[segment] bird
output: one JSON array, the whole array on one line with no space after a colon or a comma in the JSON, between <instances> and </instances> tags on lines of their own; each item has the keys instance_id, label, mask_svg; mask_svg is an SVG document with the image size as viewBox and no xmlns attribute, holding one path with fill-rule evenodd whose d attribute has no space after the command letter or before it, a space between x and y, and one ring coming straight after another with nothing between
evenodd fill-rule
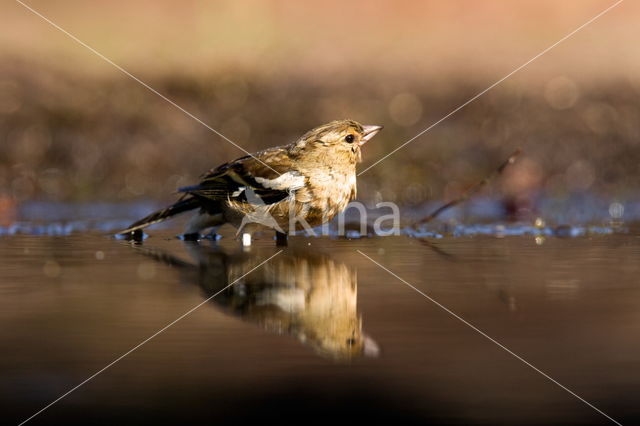
<instances>
[{"instance_id":1,"label":"bird","mask_svg":"<svg viewBox=\"0 0 640 426\"><path fill-rule=\"evenodd\" d=\"M135 222L117 234L133 237L142 235L143 228L189 211L196 211L187 224L182 237L187 240L198 240L202 231L211 228L214 235L218 227L228 223L237 228L244 245L250 245L252 232L269 228L276 231L276 241L286 243L286 236L300 230L308 230L326 223L346 208L347 204L357 196L356 165L362 160L361 147L374 137L383 127L378 125L363 125L353 120L345 119L330 122L309 130L293 143L269 148L223 164L204 173L197 184L179 188L180 197L178 201Z\"/></svg>"},{"instance_id":2,"label":"bird","mask_svg":"<svg viewBox=\"0 0 640 426\"><path fill-rule=\"evenodd\" d=\"M271 249L249 253L243 250L231 250L220 246L202 245L196 241L184 242L184 248L191 261L186 260L160 248L152 247L132 246L136 252L173 268L179 272L181 283L194 284L201 288L205 299L210 300L226 314L259 326L266 331L294 337L303 345L311 348L319 355L339 362L346 361L362 356L377 357L380 353L380 346L363 329L363 318L357 304L358 286L356 269L340 260L303 246L293 251L285 250L258 269L257 266L263 262L263 251L271 253Z\"/></svg>"}]
</instances>

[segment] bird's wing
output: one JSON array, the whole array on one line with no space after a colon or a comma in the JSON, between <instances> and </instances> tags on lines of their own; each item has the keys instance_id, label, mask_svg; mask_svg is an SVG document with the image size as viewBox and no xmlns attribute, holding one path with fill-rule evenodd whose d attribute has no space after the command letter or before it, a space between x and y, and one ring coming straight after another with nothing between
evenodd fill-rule
<instances>
[{"instance_id":1,"label":"bird's wing","mask_svg":"<svg viewBox=\"0 0 640 426\"><path fill-rule=\"evenodd\" d=\"M223 165L206 173L199 184L178 189L181 192L188 193L196 197L212 200L230 200L242 202L272 204L282 200L305 185L305 177L294 168L292 160L286 150L281 148L264 151L255 157L247 156ZM258 196L260 200L251 200L252 195Z\"/></svg>"}]
</instances>

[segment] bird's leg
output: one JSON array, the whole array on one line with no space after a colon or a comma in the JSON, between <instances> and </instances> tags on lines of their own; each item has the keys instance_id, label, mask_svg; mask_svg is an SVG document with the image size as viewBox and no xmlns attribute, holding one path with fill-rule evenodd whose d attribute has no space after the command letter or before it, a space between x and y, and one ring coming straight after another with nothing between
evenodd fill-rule
<instances>
[{"instance_id":1,"label":"bird's leg","mask_svg":"<svg viewBox=\"0 0 640 426\"><path fill-rule=\"evenodd\" d=\"M202 238L200 232L208 228L213 228L212 231L213 240L216 240L215 236L215 232L218 226L219 226L224 222L222 214L210 214L202 211L195 214L188 222L182 237L186 241L196 241ZM205 238L211 238L209 235Z\"/></svg>"},{"instance_id":2,"label":"bird's leg","mask_svg":"<svg viewBox=\"0 0 640 426\"><path fill-rule=\"evenodd\" d=\"M144 233L141 229L137 229L135 230L125 234L121 234L126 241L134 242L137 243L141 243L144 239Z\"/></svg>"},{"instance_id":3,"label":"bird's leg","mask_svg":"<svg viewBox=\"0 0 640 426\"><path fill-rule=\"evenodd\" d=\"M276 246L281 246L283 247L288 245L288 237L286 233L282 233L278 231L275 231L276 242Z\"/></svg>"}]
</instances>

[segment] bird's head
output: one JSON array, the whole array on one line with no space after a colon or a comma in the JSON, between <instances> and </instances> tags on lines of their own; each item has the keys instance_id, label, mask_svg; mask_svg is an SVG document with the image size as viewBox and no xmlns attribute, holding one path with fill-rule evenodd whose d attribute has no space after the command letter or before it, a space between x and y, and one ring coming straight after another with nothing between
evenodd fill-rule
<instances>
[{"instance_id":1,"label":"bird's head","mask_svg":"<svg viewBox=\"0 0 640 426\"><path fill-rule=\"evenodd\" d=\"M352 120L337 120L320 126L311 130L301 137L295 144L295 149L308 152L311 151L319 155L323 155L330 161L342 158L354 163L361 161L361 147L381 130L384 127L376 125L364 125Z\"/></svg>"}]
</instances>

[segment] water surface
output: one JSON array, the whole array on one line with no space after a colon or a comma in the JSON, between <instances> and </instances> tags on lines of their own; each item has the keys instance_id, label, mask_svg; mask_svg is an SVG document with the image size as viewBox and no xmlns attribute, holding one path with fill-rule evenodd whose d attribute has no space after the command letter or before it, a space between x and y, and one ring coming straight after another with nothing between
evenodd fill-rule
<instances>
[{"instance_id":1,"label":"water surface","mask_svg":"<svg viewBox=\"0 0 640 426\"><path fill-rule=\"evenodd\" d=\"M157 231L140 246L93 233L77 233L67 236L5 236L0 239L0 373L0 402L4 424L17 424L209 297L210 301L32 420L33 424L239 423L244 420L304 424L362 421L427 422L469 424L608 424L607 419L360 254L358 249L623 424L635 424L640 417L637 395L640 383L640 327L638 271L640 239L632 233L564 239L540 236L411 238L404 236L352 240L296 237L265 265L259 264L280 251L268 237L257 241L250 250L243 250L233 238L195 243L179 242L170 231Z\"/></svg>"}]
</instances>

